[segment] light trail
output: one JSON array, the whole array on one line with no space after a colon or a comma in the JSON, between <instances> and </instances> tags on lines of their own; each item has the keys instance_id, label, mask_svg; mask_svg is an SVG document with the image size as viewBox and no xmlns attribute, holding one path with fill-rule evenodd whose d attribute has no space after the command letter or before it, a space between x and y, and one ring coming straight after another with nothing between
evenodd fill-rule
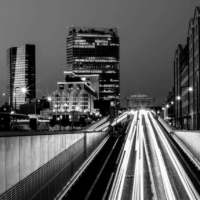
<instances>
[{"instance_id":1,"label":"light trail","mask_svg":"<svg viewBox=\"0 0 200 200\"><path fill-rule=\"evenodd\" d=\"M154 146L157 157L158 163L159 163L159 167L161 172L162 179L165 191L165 192L167 199L172 200L176 200L175 195L172 188L167 171L162 155L160 149L159 149L157 141L152 127L148 117L147 114L147 113L151 113L149 112L144 113L145 119L148 125L149 131L151 135L151 136Z\"/></svg>"},{"instance_id":2,"label":"light trail","mask_svg":"<svg viewBox=\"0 0 200 200\"><path fill-rule=\"evenodd\" d=\"M176 135L176 134L173 133L173 131L169 125L167 124L166 123L162 118L158 118L159 122L162 124L169 134L171 134L171 135L176 142L187 155L197 168L199 171L200 169L200 163L196 158L196 157L192 155L192 154L179 139Z\"/></svg>"},{"instance_id":3,"label":"light trail","mask_svg":"<svg viewBox=\"0 0 200 200\"><path fill-rule=\"evenodd\" d=\"M123 152L117 169L116 174L111 190L109 197L109 200L117 200L121 199L122 191L124 184L125 176L129 159L130 153L131 148L133 140L136 130L136 126L135 126L137 119L137 113L136 113L133 118L129 129L128 130L128 135L125 143Z\"/></svg>"},{"instance_id":4,"label":"light trail","mask_svg":"<svg viewBox=\"0 0 200 200\"><path fill-rule=\"evenodd\" d=\"M101 131L103 128L104 130L106 126L107 128L110 124L110 122L106 122L106 123L102 125L97 128L94 129L94 131Z\"/></svg>"},{"instance_id":5,"label":"light trail","mask_svg":"<svg viewBox=\"0 0 200 200\"><path fill-rule=\"evenodd\" d=\"M127 117L130 113L131 112L126 112L124 113L117 118L113 120L113 124L112 122L111 126L115 126L116 124L120 122Z\"/></svg>"},{"instance_id":6,"label":"light trail","mask_svg":"<svg viewBox=\"0 0 200 200\"><path fill-rule=\"evenodd\" d=\"M123 120L128 116L129 112L126 112L124 113L117 118L116 118L112 124L108 121L109 122L106 122L107 119L103 121L102 121L95 126L91 127L93 128L88 129L88 131L105 131L109 128L110 124L111 126L115 126L115 125ZM105 121L106 123L104 123Z\"/></svg>"},{"instance_id":7,"label":"light trail","mask_svg":"<svg viewBox=\"0 0 200 200\"><path fill-rule=\"evenodd\" d=\"M173 151L167 140L162 131L156 122L151 113L150 116L156 130L157 131L160 138L165 146L165 147L176 170L183 185L187 193L190 198L190 199L195 200L199 200L200 198L199 194L198 193L194 187L191 181L180 163L177 157Z\"/></svg>"},{"instance_id":8,"label":"light trail","mask_svg":"<svg viewBox=\"0 0 200 200\"><path fill-rule=\"evenodd\" d=\"M139 119L137 128L136 141L136 145L135 149L136 153L136 163L135 167L134 180L132 196L132 200L136 200L135 199L139 200L143 200L144 198L144 189L143 184L144 186L143 175L143 171L144 167L143 162L143 144L144 140L143 135L144 135L142 121L142 116L144 112L142 109L139 113Z\"/></svg>"},{"instance_id":9,"label":"light trail","mask_svg":"<svg viewBox=\"0 0 200 200\"><path fill-rule=\"evenodd\" d=\"M109 117L105 117L98 122L94 124L87 129L87 131L94 131L95 127L96 128L108 120Z\"/></svg>"},{"instance_id":10,"label":"light trail","mask_svg":"<svg viewBox=\"0 0 200 200\"><path fill-rule=\"evenodd\" d=\"M145 140L145 136L144 138L144 148L146 156L148 168L149 169L151 184L151 190L153 194L152 200L156 200L158 199L157 194L157 192L155 186L155 182L151 166L151 164L148 150L147 149L147 144Z\"/></svg>"}]
</instances>

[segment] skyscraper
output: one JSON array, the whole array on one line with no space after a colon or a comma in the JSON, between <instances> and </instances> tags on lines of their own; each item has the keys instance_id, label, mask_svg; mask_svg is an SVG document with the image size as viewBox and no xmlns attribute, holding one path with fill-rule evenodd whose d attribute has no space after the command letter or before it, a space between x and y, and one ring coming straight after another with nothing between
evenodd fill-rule
<instances>
[{"instance_id":1,"label":"skyscraper","mask_svg":"<svg viewBox=\"0 0 200 200\"><path fill-rule=\"evenodd\" d=\"M68 70L72 70L75 74L82 75L90 75L92 74L99 75L99 100L109 100L118 98L120 93L120 64L119 45L118 28L108 28L110 29L102 28L96 28L74 27L68 28L67 47L67 54L66 58Z\"/></svg>"},{"instance_id":2,"label":"skyscraper","mask_svg":"<svg viewBox=\"0 0 200 200\"><path fill-rule=\"evenodd\" d=\"M13 109L19 109L20 105L25 103L27 99L31 99L35 98L36 94L35 89L36 88L35 83L35 45L26 44L18 47L13 47L8 49L7 52L7 61L6 88L6 100Z\"/></svg>"}]
</instances>

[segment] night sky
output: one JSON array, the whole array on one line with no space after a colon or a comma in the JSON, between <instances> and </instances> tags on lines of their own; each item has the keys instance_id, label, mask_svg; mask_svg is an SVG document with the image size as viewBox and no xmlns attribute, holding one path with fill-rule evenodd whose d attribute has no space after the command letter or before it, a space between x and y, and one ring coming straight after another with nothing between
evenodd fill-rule
<instances>
[{"instance_id":1,"label":"night sky","mask_svg":"<svg viewBox=\"0 0 200 200\"><path fill-rule=\"evenodd\" d=\"M99 0L0 0L0 68L1 66L0 75L0 106L6 101L2 95L5 91L6 63L6 50L11 47L19 46L25 44L36 44L36 93L38 98L51 93L56 89L56 83L63 80L63 72L66 68L66 47L67 27L72 25L76 26L97 27L119 27L120 44L121 92L122 97L128 94L143 93L147 93L150 97L155 97L158 104L163 103L166 99L167 95L173 84L173 61L176 48L178 44L185 44L186 42L189 21L194 15L195 6L200 5L200 0Z\"/></svg>"}]
</instances>

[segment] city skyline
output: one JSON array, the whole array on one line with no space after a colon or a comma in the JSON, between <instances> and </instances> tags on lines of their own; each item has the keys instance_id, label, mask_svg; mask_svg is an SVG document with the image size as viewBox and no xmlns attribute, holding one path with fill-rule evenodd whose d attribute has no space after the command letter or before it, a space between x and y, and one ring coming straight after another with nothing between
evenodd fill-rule
<instances>
[{"instance_id":1,"label":"city skyline","mask_svg":"<svg viewBox=\"0 0 200 200\"><path fill-rule=\"evenodd\" d=\"M27 43L36 44L36 86L37 98L48 94L55 90L55 82L62 78L62 71L66 69L66 65L65 61L66 49L67 27L72 25L77 26L112 27L118 25L121 48L121 95L124 96L130 93L147 93L151 96L155 97L157 102L161 103L165 101L168 92L173 85L173 63L174 53L178 44L183 44L186 42L189 23L189 19L193 17L195 6L199 6L199 1L187 2L175 1L162 2L158 1L153 2L147 1L143 2L115 1L109 1L105 3L89 1L82 3L78 1L68 3L61 1L57 2L51 1L46 1L40 2L19 0L14 2L4 1L0 3L0 22L2 25L2 31L0 37L0 58L1 70L0 79L2 84L0 88L1 95L0 104L2 105L5 100L2 94L5 90L6 60L6 49L15 46L19 46ZM48 2L48 7L45 6Z\"/></svg>"}]
</instances>

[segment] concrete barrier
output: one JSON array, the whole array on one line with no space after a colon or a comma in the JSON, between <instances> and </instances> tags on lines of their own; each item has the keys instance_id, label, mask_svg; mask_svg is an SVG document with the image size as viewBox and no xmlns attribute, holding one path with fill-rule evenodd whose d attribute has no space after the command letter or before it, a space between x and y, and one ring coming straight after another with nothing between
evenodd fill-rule
<instances>
[{"instance_id":1,"label":"concrete barrier","mask_svg":"<svg viewBox=\"0 0 200 200\"><path fill-rule=\"evenodd\" d=\"M200 164L200 132L192 131L174 131L175 134L184 145L190 152L198 161Z\"/></svg>"},{"instance_id":2,"label":"concrete barrier","mask_svg":"<svg viewBox=\"0 0 200 200\"><path fill-rule=\"evenodd\" d=\"M191 158L196 165L197 166L199 167L200 165L200 131L194 131L178 130L174 129L167 124L162 118L158 118L159 122L164 126L168 133L174 133L175 135L180 141L182 143L181 148L183 148L184 151L189 152ZM183 147L182 145L184 145L184 149Z\"/></svg>"}]
</instances>

